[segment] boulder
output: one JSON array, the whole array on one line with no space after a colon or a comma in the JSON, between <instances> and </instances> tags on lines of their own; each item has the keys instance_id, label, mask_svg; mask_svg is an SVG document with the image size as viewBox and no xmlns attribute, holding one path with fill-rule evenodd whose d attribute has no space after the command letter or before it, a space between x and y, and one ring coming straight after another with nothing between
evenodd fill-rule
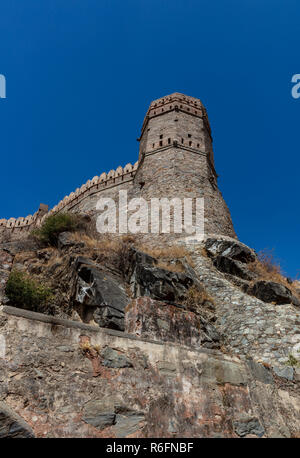
<instances>
[{"instance_id":1,"label":"boulder","mask_svg":"<svg viewBox=\"0 0 300 458\"><path fill-rule=\"evenodd\" d=\"M253 286L250 291L254 296L265 302L270 303L274 302L277 305L293 303L299 300L293 296L289 288L281 284L275 282L262 280L257 282ZM296 302L294 305L298 305Z\"/></svg>"},{"instance_id":2,"label":"boulder","mask_svg":"<svg viewBox=\"0 0 300 458\"><path fill-rule=\"evenodd\" d=\"M149 255L133 249L130 257L129 266L127 270L127 278L131 286L134 297L148 296L154 299L168 302L175 303L184 299L187 291L194 283L194 282L191 276L185 273L171 271L157 267L156 266L157 261Z\"/></svg>"},{"instance_id":3,"label":"boulder","mask_svg":"<svg viewBox=\"0 0 300 458\"><path fill-rule=\"evenodd\" d=\"M205 247L207 252L211 257L215 257L220 255L245 263L251 262L255 261L256 257L255 252L251 249L245 245L240 242L233 240L232 241L213 238L208 238L205 243Z\"/></svg>"},{"instance_id":4,"label":"boulder","mask_svg":"<svg viewBox=\"0 0 300 458\"><path fill-rule=\"evenodd\" d=\"M220 255L214 259L213 263L218 270L224 273L239 277L245 280L250 281L254 279L255 275L246 268L245 264L239 261Z\"/></svg>"},{"instance_id":5,"label":"boulder","mask_svg":"<svg viewBox=\"0 0 300 458\"><path fill-rule=\"evenodd\" d=\"M100 326L120 330L124 330L124 310L128 302L128 299L120 280L103 271L90 260L80 256L74 261L74 267L76 274L74 293L74 301L79 307L79 313L84 321L89 323L92 319Z\"/></svg>"}]
</instances>

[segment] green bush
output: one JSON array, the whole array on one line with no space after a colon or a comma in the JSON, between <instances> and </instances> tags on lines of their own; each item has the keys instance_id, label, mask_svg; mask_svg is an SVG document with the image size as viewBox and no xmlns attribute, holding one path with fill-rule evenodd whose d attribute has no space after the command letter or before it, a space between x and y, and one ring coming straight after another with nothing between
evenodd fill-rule
<instances>
[{"instance_id":1,"label":"green bush","mask_svg":"<svg viewBox=\"0 0 300 458\"><path fill-rule=\"evenodd\" d=\"M24 273L16 271L12 271L7 281L5 293L10 302L13 306L30 310L44 312L47 308L51 308L50 304L49 304L53 296L51 289L37 282Z\"/></svg>"},{"instance_id":2,"label":"green bush","mask_svg":"<svg viewBox=\"0 0 300 458\"><path fill-rule=\"evenodd\" d=\"M79 229L83 227L83 222L81 217L77 215L69 213L60 213L46 217L42 225L39 229L34 230L32 233L33 236L42 242L46 243L53 246L57 246L58 238L59 234L66 231L70 231L71 232Z\"/></svg>"},{"instance_id":3,"label":"green bush","mask_svg":"<svg viewBox=\"0 0 300 458\"><path fill-rule=\"evenodd\" d=\"M289 354L289 357L285 364L289 366L296 367L300 367L300 362L291 354Z\"/></svg>"}]
</instances>

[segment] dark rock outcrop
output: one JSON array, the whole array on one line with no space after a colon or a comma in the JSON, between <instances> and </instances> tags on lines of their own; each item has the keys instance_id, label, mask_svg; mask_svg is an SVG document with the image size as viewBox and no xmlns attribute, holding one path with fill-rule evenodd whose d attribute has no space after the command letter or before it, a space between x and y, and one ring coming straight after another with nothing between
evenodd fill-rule
<instances>
[{"instance_id":1,"label":"dark rock outcrop","mask_svg":"<svg viewBox=\"0 0 300 458\"><path fill-rule=\"evenodd\" d=\"M256 257L255 252L245 245L240 242L236 241L231 241L213 238L206 239L205 246L206 250L209 256L214 257L219 256L219 255L239 261L245 263L251 262L255 261Z\"/></svg>"},{"instance_id":2,"label":"dark rock outcrop","mask_svg":"<svg viewBox=\"0 0 300 458\"><path fill-rule=\"evenodd\" d=\"M127 277L131 287L134 297L148 296L154 299L173 303L180 302L185 296L187 291L194 283L192 277L185 273L175 272L160 268L155 265L157 261L149 255L136 250L132 250L130 258L130 264L127 270Z\"/></svg>"},{"instance_id":3,"label":"dark rock outcrop","mask_svg":"<svg viewBox=\"0 0 300 458\"><path fill-rule=\"evenodd\" d=\"M214 259L213 263L216 268L220 271L224 273L239 277L245 280L250 281L254 279L255 275L246 268L245 264L239 261L220 255Z\"/></svg>"},{"instance_id":4,"label":"dark rock outcrop","mask_svg":"<svg viewBox=\"0 0 300 458\"><path fill-rule=\"evenodd\" d=\"M262 280L255 283L249 292L261 300L268 303L272 303L273 302L278 305L285 304L293 303L295 305L300 306L300 302L292 293L290 289L283 285L275 282L267 281Z\"/></svg>"},{"instance_id":5,"label":"dark rock outcrop","mask_svg":"<svg viewBox=\"0 0 300 458\"><path fill-rule=\"evenodd\" d=\"M124 330L124 310L128 302L128 299L124 289L119 279L114 278L106 272L102 270L90 260L83 257L78 257L74 263L74 267L76 274L74 293L74 301L79 307L79 313L84 321L88 322L92 319L102 327L106 327L120 330Z\"/></svg>"}]
</instances>

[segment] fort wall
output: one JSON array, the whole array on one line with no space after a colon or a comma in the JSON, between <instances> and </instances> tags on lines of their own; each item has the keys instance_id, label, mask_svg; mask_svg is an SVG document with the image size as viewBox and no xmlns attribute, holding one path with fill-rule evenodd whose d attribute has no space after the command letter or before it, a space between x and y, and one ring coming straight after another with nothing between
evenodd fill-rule
<instances>
[{"instance_id":1,"label":"fort wall","mask_svg":"<svg viewBox=\"0 0 300 458\"><path fill-rule=\"evenodd\" d=\"M139 160L134 165L128 164L123 168L119 167L115 170L96 176L61 200L55 207L48 212L44 207L40 208L34 215L30 215L25 218L13 218L0 220L0 240L21 238L29 233L32 229L41 225L46 216L64 211L88 213L92 217L97 217L96 204L100 196L109 197L118 202L118 190L128 190L128 199L136 197L143 197L148 203L153 198L204 198L205 222L205 235L216 234L236 238L229 211L218 188L217 179L214 162L211 131L206 111L200 100L179 93L175 93L151 102L144 120L140 138ZM150 238L159 240L164 243L175 238L181 238L182 234L171 233L166 235L160 232L158 236L150 234ZM150 208L148 218L150 231Z\"/></svg>"}]
</instances>

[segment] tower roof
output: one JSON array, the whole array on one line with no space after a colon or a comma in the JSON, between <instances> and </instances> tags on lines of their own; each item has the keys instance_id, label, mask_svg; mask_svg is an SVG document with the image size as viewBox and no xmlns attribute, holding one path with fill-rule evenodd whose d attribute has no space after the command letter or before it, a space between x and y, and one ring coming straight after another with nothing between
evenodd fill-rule
<instances>
[{"instance_id":1,"label":"tower roof","mask_svg":"<svg viewBox=\"0 0 300 458\"><path fill-rule=\"evenodd\" d=\"M195 106L203 106L203 105L200 99L183 94L178 92L173 93L165 96L158 99L152 101L149 108L155 107L158 106L174 101L178 101L183 102L194 105Z\"/></svg>"},{"instance_id":2,"label":"tower roof","mask_svg":"<svg viewBox=\"0 0 300 458\"><path fill-rule=\"evenodd\" d=\"M211 135L211 132L206 110L200 99L177 92L171 94L152 101L148 109L145 117L143 123L141 134L141 136L149 119L153 117L162 115L168 112L173 110L186 112L186 113L197 117L202 118L207 128L210 135Z\"/></svg>"}]
</instances>

